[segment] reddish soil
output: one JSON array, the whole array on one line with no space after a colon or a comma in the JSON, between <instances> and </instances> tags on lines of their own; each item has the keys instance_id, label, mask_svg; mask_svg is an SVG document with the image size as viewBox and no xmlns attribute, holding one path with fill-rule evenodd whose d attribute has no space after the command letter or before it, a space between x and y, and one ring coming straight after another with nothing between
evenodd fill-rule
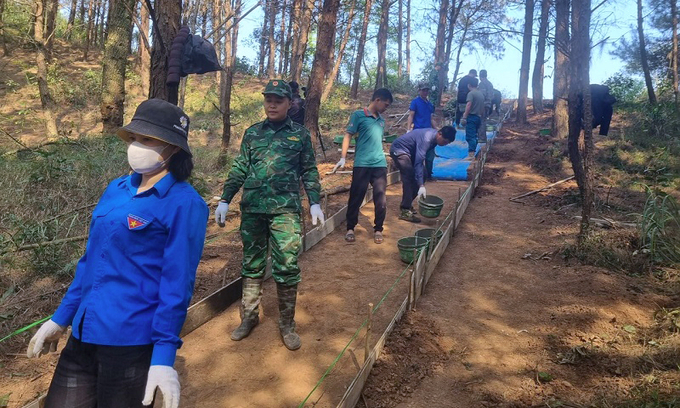
<instances>
[{"instance_id":1,"label":"reddish soil","mask_svg":"<svg viewBox=\"0 0 680 408\"><path fill-rule=\"evenodd\" d=\"M626 400L639 398L650 388L676 395L680 378L676 364L680 361L677 338L654 322L653 315L660 307L678 306L678 299L670 296L657 280L648 276L636 277L566 260L561 255L565 246L574 242L579 225L572 217L578 210L555 205L554 199L573 189L571 185L528 198L524 204L511 202L509 198L546 185L563 177L547 178L534 166L540 157L542 141L530 128L507 126L491 151L483 180L449 248L442 258L414 312L408 313L392 334L364 389L365 398L357 407L448 407L612 407Z\"/></svg>"}]
</instances>

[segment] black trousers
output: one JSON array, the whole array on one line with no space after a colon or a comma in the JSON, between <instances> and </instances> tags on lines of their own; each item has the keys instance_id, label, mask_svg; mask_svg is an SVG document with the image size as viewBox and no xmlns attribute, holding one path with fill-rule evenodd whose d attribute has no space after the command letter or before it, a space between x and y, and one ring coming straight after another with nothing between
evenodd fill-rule
<instances>
[{"instance_id":1,"label":"black trousers","mask_svg":"<svg viewBox=\"0 0 680 408\"><path fill-rule=\"evenodd\" d=\"M386 204L387 168L383 167L354 167L352 180L349 197L347 215L347 230L352 230L357 226L360 207L368 189L369 183L373 188L373 199L375 210L374 231L383 231L383 226L386 214Z\"/></svg>"},{"instance_id":2,"label":"black trousers","mask_svg":"<svg viewBox=\"0 0 680 408\"><path fill-rule=\"evenodd\" d=\"M400 206L401 209L411 209L413 200L416 198L419 187L415 179L415 173L412 160L410 156L406 154L396 155L391 154L391 158L393 159L395 166L399 169L402 183L402 200Z\"/></svg>"},{"instance_id":3,"label":"black trousers","mask_svg":"<svg viewBox=\"0 0 680 408\"><path fill-rule=\"evenodd\" d=\"M45 408L141 408L153 349L153 345L133 346L103 346L83 342L71 336L60 356L45 402Z\"/></svg>"}]
</instances>

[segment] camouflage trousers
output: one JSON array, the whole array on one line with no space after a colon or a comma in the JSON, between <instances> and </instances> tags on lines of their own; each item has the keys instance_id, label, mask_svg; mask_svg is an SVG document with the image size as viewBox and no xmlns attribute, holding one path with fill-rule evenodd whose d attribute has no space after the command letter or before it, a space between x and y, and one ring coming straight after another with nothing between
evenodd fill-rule
<instances>
[{"instance_id":1,"label":"camouflage trousers","mask_svg":"<svg viewBox=\"0 0 680 408\"><path fill-rule=\"evenodd\" d=\"M300 283L300 270L298 264L298 256L302 247L300 215L296 213L268 214L242 213L240 230L243 246L242 276L257 279L264 277L268 251L271 246L272 270L273 278L278 283L290 286Z\"/></svg>"}]
</instances>

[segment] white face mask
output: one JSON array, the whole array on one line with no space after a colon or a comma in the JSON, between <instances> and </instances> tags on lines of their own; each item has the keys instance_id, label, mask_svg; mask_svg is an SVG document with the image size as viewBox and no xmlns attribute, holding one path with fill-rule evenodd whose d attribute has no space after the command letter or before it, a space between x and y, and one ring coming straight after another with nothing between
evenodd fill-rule
<instances>
[{"instance_id":1,"label":"white face mask","mask_svg":"<svg viewBox=\"0 0 680 408\"><path fill-rule=\"evenodd\" d=\"M171 145L161 146L147 146L137 141L134 141L128 145L127 155L130 167L136 172L142 174L146 174L151 173L161 168L167 161L162 158L161 153Z\"/></svg>"}]
</instances>

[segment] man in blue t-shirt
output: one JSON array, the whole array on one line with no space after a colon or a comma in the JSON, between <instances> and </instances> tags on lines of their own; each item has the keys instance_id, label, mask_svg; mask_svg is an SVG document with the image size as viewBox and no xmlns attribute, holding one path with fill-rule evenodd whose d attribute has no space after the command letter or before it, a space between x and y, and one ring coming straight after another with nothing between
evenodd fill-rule
<instances>
[{"instance_id":1,"label":"man in blue t-shirt","mask_svg":"<svg viewBox=\"0 0 680 408\"><path fill-rule=\"evenodd\" d=\"M383 243L383 224L386 214L387 165L382 145L385 122L382 115L393 101L392 93L388 89L382 88L375 91L368 107L353 112L349 120L342 146L341 158L335 167L334 171L344 166L350 143L352 137L356 137L355 157L347 211L347 232L344 239L348 242L355 242L354 228L358 222L359 209L370 183L373 187L373 198L375 209L374 232L374 242L378 244Z\"/></svg>"},{"instance_id":2,"label":"man in blue t-shirt","mask_svg":"<svg viewBox=\"0 0 680 408\"><path fill-rule=\"evenodd\" d=\"M430 85L425 82L419 84L418 89L418 96L411 101L409 109L409 115L407 123L407 131L426 128L434 128L436 127L433 120L433 116L435 112L435 107L429 100ZM434 150L431 150L428 154L425 163L425 180L431 180L432 178L433 161L435 157Z\"/></svg>"}]
</instances>

